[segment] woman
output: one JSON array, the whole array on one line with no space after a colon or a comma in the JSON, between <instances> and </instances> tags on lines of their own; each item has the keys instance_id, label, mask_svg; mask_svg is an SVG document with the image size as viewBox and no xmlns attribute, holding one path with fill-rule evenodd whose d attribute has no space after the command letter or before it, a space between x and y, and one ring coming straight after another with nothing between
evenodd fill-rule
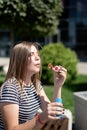
<instances>
[{"instance_id":1,"label":"woman","mask_svg":"<svg viewBox=\"0 0 87 130\"><path fill-rule=\"evenodd\" d=\"M41 61L38 50L38 44L36 43L23 42L14 46L11 52L10 61L8 70L5 81L1 87L0 96L0 130L36 130L41 127L42 127L45 122L49 120L55 120L60 119L55 115L59 114L63 114L64 112L63 105L64 104L55 102L55 98L61 98L61 91L62 85L63 85L66 78L66 74L67 72L65 68L61 67L59 77L58 75L54 68L53 67L54 79L54 86L53 101L51 102L46 95L40 81L41 65ZM38 112L41 108L42 112L40 113Z\"/></svg>"}]
</instances>

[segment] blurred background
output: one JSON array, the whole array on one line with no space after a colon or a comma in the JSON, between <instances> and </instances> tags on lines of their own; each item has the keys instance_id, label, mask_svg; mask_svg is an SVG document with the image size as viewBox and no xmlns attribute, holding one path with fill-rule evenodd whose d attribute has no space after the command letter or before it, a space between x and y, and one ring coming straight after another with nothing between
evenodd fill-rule
<instances>
[{"instance_id":1,"label":"blurred background","mask_svg":"<svg viewBox=\"0 0 87 130\"><path fill-rule=\"evenodd\" d=\"M8 57L9 55L9 51L11 46L18 43L19 41L24 40L29 40L38 41L43 46L50 43L61 42L66 46L76 51L77 54L80 59L85 61L87 58L87 8L87 1L85 0L55 0L55 2L54 3L49 0L43 2L42 0L38 1L39 0L33 1L35 0L24 1L20 2L22 1L17 2L16 0L12 1L8 0L7 2L3 0L3 1L0 2L0 56L4 57Z\"/></svg>"}]
</instances>

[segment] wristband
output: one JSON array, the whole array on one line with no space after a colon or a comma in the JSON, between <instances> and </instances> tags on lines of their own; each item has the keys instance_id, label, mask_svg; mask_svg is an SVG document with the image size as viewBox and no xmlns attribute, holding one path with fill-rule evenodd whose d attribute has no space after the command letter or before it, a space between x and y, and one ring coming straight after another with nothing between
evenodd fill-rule
<instances>
[{"instance_id":1,"label":"wristband","mask_svg":"<svg viewBox=\"0 0 87 130\"><path fill-rule=\"evenodd\" d=\"M35 115L36 121L37 121L42 125L46 124L42 121L41 122L40 115L41 114L37 114Z\"/></svg>"},{"instance_id":2,"label":"wristband","mask_svg":"<svg viewBox=\"0 0 87 130\"><path fill-rule=\"evenodd\" d=\"M55 101L59 103L62 103L62 98L56 98ZM57 117L61 118L62 116L63 115L60 114L56 115Z\"/></svg>"}]
</instances>

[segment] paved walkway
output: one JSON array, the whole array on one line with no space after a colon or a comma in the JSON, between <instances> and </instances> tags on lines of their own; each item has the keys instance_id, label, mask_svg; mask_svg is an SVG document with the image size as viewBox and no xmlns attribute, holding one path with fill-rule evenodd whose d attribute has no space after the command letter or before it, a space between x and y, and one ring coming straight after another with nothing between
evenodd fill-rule
<instances>
[{"instance_id":1,"label":"paved walkway","mask_svg":"<svg viewBox=\"0 0 87 130\"><path fill-rule=\"evenodd\" d=\"M79 74L82 74L87 75L87 62L79 62L77 65L77 69ZM4 66L9 64L9 58L0 57L0 66Z\"/></svg>"},{"instance_id":2,"label":"paved walkway","mask_svg":"<svg viewBox=\"0 0 87 130\"><path fill-rule=\"evenodd\" d=\"M4 66L9 64L9 58L5 57L0 57L0 66Z\"/></svg>"},{"instance_id":3,"label":"paved walkway","mask_svg":"<svg viewBox=\"0 0 87 130\"><path fill-rule=\"evenodd\" d=\"M82 74L87 75L87 62L79 62L77 65L77 69L79 74Z\"/></svg>"}]
</instances>

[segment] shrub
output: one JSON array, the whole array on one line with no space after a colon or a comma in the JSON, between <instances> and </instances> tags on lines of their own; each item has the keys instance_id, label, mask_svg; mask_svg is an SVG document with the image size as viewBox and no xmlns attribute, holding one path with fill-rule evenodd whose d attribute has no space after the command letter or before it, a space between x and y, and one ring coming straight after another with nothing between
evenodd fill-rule
<instances>
[{"instance_id":1,"label":"shrub","mask_svg":"<svg viewBox=\"0 0 87 130\"><path fill-rule=\"evenodd\" d=\"M0 88L3 82L4 82L5 76L3 74L2 67L0 67Z\"/></svg>"},{"instance_id":2,"label":"shrub","mask_svg":"<svg viewBox=\"0 0 87 130\"><path fill-rule=\"evenodd\" d=\"M76 78L77 74L77 69L76 67L78 60L76 53L69 48L67 48L61 43L52 43L45 45L40 52L42 63L42 82L45 84L53 84L53 73L50 69L49 71L48 64L48 63L52 63L55 67L55 65L59 65L64 66L67 70L67 76L66 83L69 83Z\"/></svg>"}]
</instances>

